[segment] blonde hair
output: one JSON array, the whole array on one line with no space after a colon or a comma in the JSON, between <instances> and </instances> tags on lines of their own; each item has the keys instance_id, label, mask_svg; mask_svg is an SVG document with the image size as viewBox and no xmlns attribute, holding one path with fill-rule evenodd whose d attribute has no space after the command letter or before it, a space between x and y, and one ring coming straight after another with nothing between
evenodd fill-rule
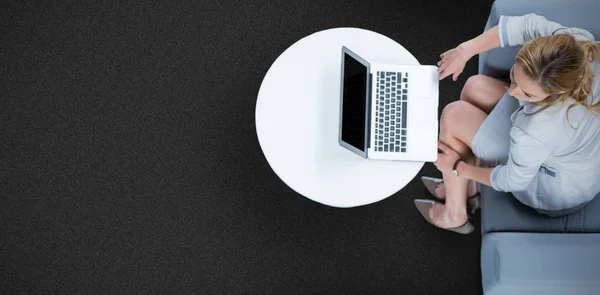
<instances>
[{"instance_id":1,"label":"blonde hair","mask_svg":"<svg viewBox=\"0 0 600 295\"><path fill-rule=\"evenodd\" d=\"M516 63L520 65L526 74L536 82L549 96L536 104L548 107L557 103L566 104L571 97L574 102L567 111L567 120L570 108L577 105L581 105L595 114L600 115L600 103L590 104L587 98L593 94L593 82L595 75L591 68L591 63L600 59L600 43L589 41L578 41L572 36L565 33L556 35L538 38L527 42L518 53L516 57Z\"/></svg>"}]
</instances>

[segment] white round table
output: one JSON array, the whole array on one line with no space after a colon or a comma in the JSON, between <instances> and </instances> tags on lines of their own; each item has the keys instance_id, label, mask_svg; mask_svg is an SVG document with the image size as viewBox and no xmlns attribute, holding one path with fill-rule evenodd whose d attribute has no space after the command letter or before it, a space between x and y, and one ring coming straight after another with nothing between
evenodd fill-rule
<instances>
[{"instance_id":1,"label":"white round table","mask_svg":"<svg viewBox=\"0 0 600 295\"><path fill-rule=\"evenodd\" d=\"M368 30L353 28L337 28L318 32L299 40L282 53L275 61L266 74L259 90L255 114L258 139L263 152L269 164L282 181L298 193L316 202L335 207L353 207L377 202L396 193L412 180L423 166L424 162L385 161L365 159L340 146L338 142L340 94L341 54L342 45L347 47L371 63L419 64L415 57L399 44L387 37Z\"/></svg>"}]
</instances>

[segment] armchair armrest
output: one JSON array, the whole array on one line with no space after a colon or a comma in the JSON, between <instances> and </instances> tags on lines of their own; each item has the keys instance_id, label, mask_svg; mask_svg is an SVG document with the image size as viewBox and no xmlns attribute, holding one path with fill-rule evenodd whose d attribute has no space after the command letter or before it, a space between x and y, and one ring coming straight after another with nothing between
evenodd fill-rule
<instances>
[{"instance_id":1,"label":"armchair armrest","mask_svg":"<svg viewBox=\"0 0 600 295\"><path fill-rule=\"evenodd\" d=\"M531 294L557 295L562 294L600 294L600 257L599 253L600 239L600 234L563 234L541 233L490 233L483 237L481 256L482 280L484 294L489 295L512 294L510 295Z\"/></svg>"}]
</instances>

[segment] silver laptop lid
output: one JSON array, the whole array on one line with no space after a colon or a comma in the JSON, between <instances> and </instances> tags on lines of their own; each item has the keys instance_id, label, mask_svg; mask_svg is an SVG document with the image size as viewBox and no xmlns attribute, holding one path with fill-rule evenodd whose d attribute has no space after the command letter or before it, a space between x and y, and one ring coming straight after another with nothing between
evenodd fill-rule
<instances>
[{"instance_id":1,"label":"silver laptop lid","mask_svg":"<svg viewBox=\"0 0 600 295\"><path fill-rule=\"evenodd\" d=\"M342 47L341 75L339 136L338 140L340 145L366 158L369 144L369 131L370 93L370 64L346 47Z\"/></svg>"}]
</instances>

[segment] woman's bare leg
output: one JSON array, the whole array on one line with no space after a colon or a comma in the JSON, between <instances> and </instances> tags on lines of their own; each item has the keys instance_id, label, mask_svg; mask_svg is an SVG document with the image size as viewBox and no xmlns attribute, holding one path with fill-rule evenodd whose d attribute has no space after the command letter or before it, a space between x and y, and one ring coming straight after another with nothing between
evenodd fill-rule
<instances>
[{"instance_id":1,"label":"woman's bare leg","mask_svg":"<svg viewBox=\"0 0 600 295\"><path fill-rule=\"evenodd\" d=\"M453 102L444 108L440 124L440 140L460 154L465 161L470 164L475 164L476 159L471 150L473 137L478 129L506 91L507 83L486 76L478 75L469 78L461 94L461 101ZM446 205L435 205L430 212L430 216L436 225L446 228L459 226L467 222L466 203L469 180L454 175L447 172L443 174L446 197ZM471 185L476 184L471 181Z\"/></svg>"},{"instance_id":2,"label":"woman's bare leg","mask_svg":"<svg viewBox=\"0 0 600 295\"><path fill-rule=\"evenodd\" d=\"M487 114L489 114L506 92L509 84L500 80L483 75L475 75L468 78L463 88L459 99L468 102L480 109Z\"/></svg>"},{"instance_id":3,"label":"woman's bare leg","mask_svg":"<svg viewBox=\"0 0 600 295\"><path fill-rule=\"evenodd\" d=\"M464 101L456 101L446 106L443 111L440 126L440 140L460 154L462 159L471 164L475 164L475 158L472 153L470 147L475 133L487 116L483 111L469 103ZM448 172L443 172L443 178L446 191L446 201L445 205L435 205L430 212L430 216L437 225L444 228L460 226L467 221L466 206L468 179L461 177L457 177Z\"/></svg>"},{"instance_id":4,"label":"woman's bare leg","mask_svg":"<svg viewBox=\"0 0 600 295\"><path fill-rule=\"evenodd\" d=\"M468 102L480 109L487 114L491 112L498 102L506 92L506 89L510 84L497 79L482 75L475 75L468 78L464 86L460 96L460 100ZM476 183L473 181L469 181L467 196L474 196L477 192ZM446 194L445 184L440 184L436 189L436 195L442 198L445 198Z\"/></svg>"}]
</instances>

